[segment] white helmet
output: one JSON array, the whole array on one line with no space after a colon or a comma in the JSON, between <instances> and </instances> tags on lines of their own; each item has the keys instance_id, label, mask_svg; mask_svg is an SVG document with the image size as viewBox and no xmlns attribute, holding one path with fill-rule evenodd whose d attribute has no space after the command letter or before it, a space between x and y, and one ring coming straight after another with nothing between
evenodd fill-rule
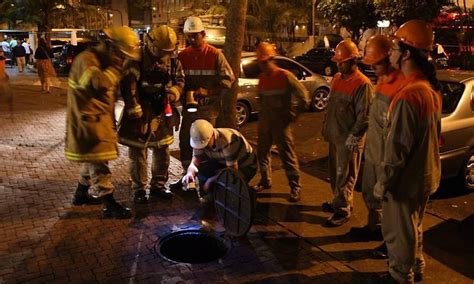
<instances>
[{"instance_id":1,"label":"white helmet","mask_svg":"<svg viewBox=\"0 0 474 284\"><path fill-rule=\"evenodd\" d=\"M186 33L198 33L204 31L204 27L202 22L200 18L198 17L192 16L187 18L184 24L183 32Z\"/></svg>"},{"instance_id":2,"label":"white helmet","mask_svg":"<svg viewBox=\"0 0 474 284\"><path fill-rule=\"evenodd\" d=\"M190 130L190 143L191 147L197 149L201 149L205 148L208 144L214 132L214 128L211 123L207 121L202 119L198 119L192 123Z\"/></svg>"}]
</instances>

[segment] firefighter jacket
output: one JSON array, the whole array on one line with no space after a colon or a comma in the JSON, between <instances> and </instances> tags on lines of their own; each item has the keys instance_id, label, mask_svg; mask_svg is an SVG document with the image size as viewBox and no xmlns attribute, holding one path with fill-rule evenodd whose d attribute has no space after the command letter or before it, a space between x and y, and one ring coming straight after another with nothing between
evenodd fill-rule
<instances>
[{"instance_id":1,"label":"firefighter jacket","mask_svg":"<svg viewBox=\"0 0 474 284\"><path fill-rule=\"evenodd\" d=\"M369 109L373 96L373 87L370 81L360 70L356 69L348 78L342 78L342 73L338 73L333 77L330 95L327 107L327 112L323 128L323 136L326 141L333 143L344 143L350 134L362 141L368 126L368 117Z\"/></svg>"},{"instance_id":2,"label":"firefighter jacket","mask_svg":"<svg viewBox=\"0 0 474 284\"><path fill-rule=\"evenodd\" d=\"M120 70L111 64L107 49L104 43L95 48L87 50L78 55L72 65L68 78L67 107L65 153L68 160L80 162L102 162L117 159L117 139L115 126L114 107L116 99L116 92L120 79Z\"/></svg>"},{"instance_id":3,"label":"firefighter jacket","mask_svg":"<svg viewBox=\"0 0 474 284\"><path fill-rule=\"evenodd\" d=\"M422 73L415 73L407 77L403 88L393 99L388 109L388 118L385 136L385 147L380 178L374 190L380 192L390 191L395 200L418 200L423 196L427 196L435 191L439 185L441 173L438 140L438 130L440 126L441 100L439 96L430 86Z\"/></svg>"},{"instance_id":4,"label":"firefighter jacket","mask_svg":"<svg viewBox=\"0 0 474 284\"><path fill-rule=\"evenodd\" d=\"M273 117L288 123L296 118L297 114L304 109L308 109L310 102L308 91L306 89L297 79L292 73L286 70L276 67L269 76L263 73L259 75L259 83L258 87L260 107L261 108L259 115L263 120L272 118Z\"/></svg>"},{"instance_id":5,"label":"firefighter jacket","mask_svg":"<svg viewBox=\"0 0 474 284\"><path fill-rule=\"evenodd\" d=\"M119 121L119 142L124 145L141 148L148 147L155 147L160 148L172 144L174 140L173 129L179 127L180 117L178 110L174 106L175 101L179 100L184 84L184 73L181 64L178 59L166 57L163 59L155 58L145 46L142 50L142 59L140 62L134 61L127 61L125 64L124 77L121 83L121 94L125 102L125 106ZM142 118L136 118L129 114L129 110L134 110L139 104L143 112ZM172 116L166 116L164 112L167 102L172 106ZM175 94L174 101L169 100L168 93Z\"/></svg>"},{"instance_id":6,"label":"firefighter jacket","mask_svg":"<svg viewBox=\"0 0 474 284\"><path fill-rule=\"evenodd\" d=\"M188 47L178 54L178 58L182 64L186 77L185 88L184 92L193 91L201 88L208 89L208 95L194 95L198 105L198 109L197 113L198 117L215 118L218 116L221 103L221 95L224 89L230 89L235 78L231 68L222 52L205 42L200 48ZM185 96L183 96L182 103L185 107Z\"/></svg>"},{"instance_id":7,"label":"firefighter jacket","mask_svg":"<svg viewBox=\"0 0 474 284\"><path fill-rule=\"evenodd\" d=\"M393 97L403 86L404 78L403 74L400 70L396 70L385 76L379 76L375 91L375 96L370 106L367 136L364 153L365 155L365 159L374 164L379 164L383 157L383 139L382 139L387 119L387 113L388 107Z\"/></svg>"}]
</instances>

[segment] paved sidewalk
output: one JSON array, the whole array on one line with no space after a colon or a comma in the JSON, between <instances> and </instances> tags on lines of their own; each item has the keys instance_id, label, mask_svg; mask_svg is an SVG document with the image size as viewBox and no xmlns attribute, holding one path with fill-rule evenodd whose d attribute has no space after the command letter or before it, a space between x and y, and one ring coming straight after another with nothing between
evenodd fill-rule
<instances>
[{"instance_id":1,"label":"paved sidewalk","mask_svg":"<svg viewBox=\"0 0 474 284\"><path fill-rule=\"evenodd\" d=\"M2 99L0 106L0 168L0 240L0 283L31 282L35 283L126 282L174 283L179 282L205 283L214 282L257 282L261 281L281 283L292 282L317 282L332 283L363 282L361 276L285 228L259 213L251 232L244 238L229 241L232 245L230 252L220 261L207 264L192 265L171 263L157 256L154 249L156 242L167 233L188 227L200 227L200 207L195 197L178 192L171 203L159 202L134 208L135 216L130 220L102 220L98 218L101 206L71 206L70 202L77 182L79 166L64 159L65 101L64 90L53 89L52 94L40 93L40 86L31 85L37 80L35 74L11 74L11 90L14 97L12 114ZM126 147L120 147L120 158L111 163L114 184L117 188L117 199L132 207L127 170ZM170 180L175 180L181 171L177 160L172 158ZM215 223L212 228L219 232L224 230Z\"/></svg>"}]
</instances>

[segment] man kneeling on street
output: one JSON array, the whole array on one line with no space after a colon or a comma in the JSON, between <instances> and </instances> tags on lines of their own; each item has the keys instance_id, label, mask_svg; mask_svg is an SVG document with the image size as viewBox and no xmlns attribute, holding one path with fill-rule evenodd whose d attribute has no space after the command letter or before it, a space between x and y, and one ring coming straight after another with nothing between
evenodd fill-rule
<instances>
[{"instance_id":1,"label":"man kneeling on street","mask_svg":"<svg viewBox=\"0 0 474 284\"><path fill-rule=\"evenodd\" d=\"M207 192L215 181L219 172L226 167L236 170L247 184L255 176L257 169L257 161L256 156L251 146L241 133L234 129L228 128L214 128L210 122L200 119L194 122L190 129L190 144L193 149L193 154L191 163L187 170L187 174L183 178L183 183L187 188L194 183L197 176L200 186L201 192Z\"/></svg>"}]
</instances>

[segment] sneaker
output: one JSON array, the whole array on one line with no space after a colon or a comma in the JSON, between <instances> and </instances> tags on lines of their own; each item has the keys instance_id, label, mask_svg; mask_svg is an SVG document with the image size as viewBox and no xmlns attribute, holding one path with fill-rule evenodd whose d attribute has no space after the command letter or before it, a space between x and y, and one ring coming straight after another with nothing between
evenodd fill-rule
<instances>
[{"instance_id":1,"label":"sneaker","mask_svg":"<svg viewBox=\"0 0 474 284\"><path fill-rule=\"evenodd\" d=\"M260 192L267 189L270 189L272 186L268 184L264 184L259 182L258 184L252 187L255 192Z\"/></svg>"},{"instance_id":2,"label":"sneaker","mask_svg":"<svg viewBox=\"0 0 474 284\"><path fill-rule=\"evenodd\" d=\"M334 213L330 218L329 217L325 223L325 227L336 227L340 226L348 221L349 221L350 217L339 213Z\"/></svg>"},{"instance_id":3,"label":"sneaker","mask_svg":"<svg viewBox=\"0 0 474 284\"><path fill-rule=\"evenodd\" d=\"M321 207L322 207L323 212L335 213L334 212L334 208L332 207L332 203L327 201L325 202L323 202Z\"/></svg>"},{"instance_id":4,"label":"sneaker","mask_svg":"<svg viewBox=\"0 0 474 284\"><path fill-rule=\"evenodd\" d=\"M80 184L78 184L78 186L75 192L72 202L72 204L77 206L84 205L95 205L100 204L102 203L100 199L88 193L89 186Z\"/></svg>"},{"instance_id":5,"label":"sneaker","mask_svg":"<svg viewBox=\"0 0 474 284\"><path fill-rule=\"evenodd\" d=\"M386 246L385 242L383 242L383 243L374 249L372 253L374 258L379 259L388 259L387 247Z\"/></svg>"},{"instance_id":6,"label":"sneaker","mask_svg":"<svg viewBox=\"0 0 474 284\"><path fill-rule=\"evenodd\" d=\"M123 219L127 219L132 217L131 210L128 208L124 207L118 203L115 202L105 207L102 211L102 218L110 218Z\"/></svg>"},{"instance_id":7,"label":"sneaker","mask_svg":"<svg viewBox=\"0 0 474 284\"><path fill-rule=\"evenodd\" d=\"M290 193L289 202L293 202L294 203L300 201L301 197L301 190L299 189L292 189Z\"/></svg>"},{"instance_id":8,"label":"sneaker","mask_svg":"<svg viewBox=\"0 0 474 284\"><path fill-rule=\"evenodd\" d=\"M173 195L171 191L163 187L163 188L154 187L150 187L150 192L149 194L150 198L157 198L162 199L169 200L173 198Z\"/></svg>"},{"instance_id":9,"label":"sneaker","mask_svg":"<svg viewBox=\"0 0 474 284\"><path fill-rule=\"evenodd\" d=\"M182 178L180 178L175 182L170 184L169 187L170 189L174 191L178 190L182 190L183 189Z\"/></svg>"},{"instance_id":10,"label":"sneaker","mask_svg":"<svg viewBox=\"0 0 474 284\"><path fill-rule=\"evenodd\" d=\"M374 230L370 229L369 229L368 225L363 227L352 227L349 232L349 235L354 238L362 240L371 241L383 241L383 238L382 233L380 228Z\"/></svg>"},{"instance_id":11,"label":"sneaker","mask_svg":"<svg viewBox=\"0 0 474 284\"><path fill-rule=\"evenodd\" d=\"M133 200L135 204L142 204L147 203L146 191L142 189L143 190L137 190L135 191Z\"/></svg>"}]
</instances>

